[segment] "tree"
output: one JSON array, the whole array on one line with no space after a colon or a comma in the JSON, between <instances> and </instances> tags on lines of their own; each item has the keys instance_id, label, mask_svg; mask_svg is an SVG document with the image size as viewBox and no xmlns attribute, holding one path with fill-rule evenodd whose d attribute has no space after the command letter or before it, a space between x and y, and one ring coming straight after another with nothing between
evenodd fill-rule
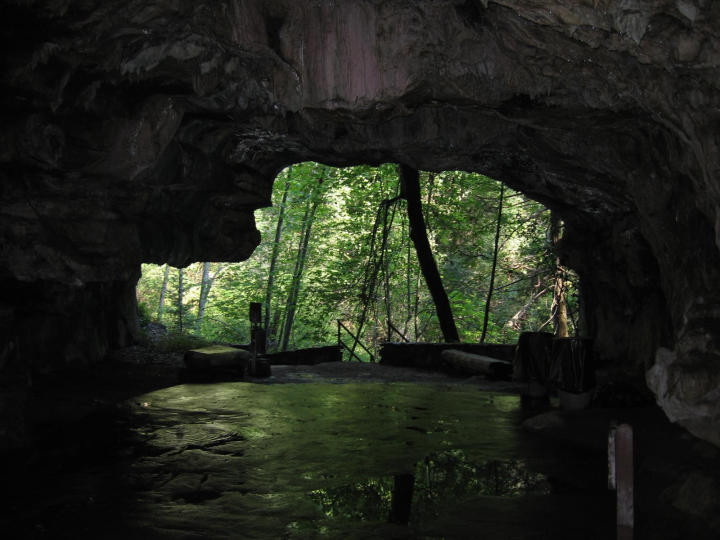
<instances>
[{"instance_id":1,"label":"tree","mask_svg":"<svg viewBox=\"0 0 720 540\"><path fill-rule=\"evenodd\" d=\"M395 332L414 340L441 341L445 338L438 322L437 310L415 250L409 214L403 206L409 201L398 197L400 180L396 164L333 169L306 161L280 173L273 195L273 207L255 212L257 226L265 240L246 261L224 265L222 275L208 287L218 267L197 262L184 269L182 290L183 330L188 326L187 307L193 306L192 327L208 340L237 342L249 339L248 303L260 301L270 305L267 337L279 345L287 335L287 347L304 347L334 343L338 318L371 350L387 339L396 339ZM557 257L549 240L550 212L535 202L483 175L458 170L435 173L417 172L425 234L458 334L470 341L480 341L485 326L484 342L513 342L521 331L535 330L547 324L553 298ZM165 298L172 293L163 315L176 321L178 276L165 267L144 264L137 290L138 302L156 309L162 291L165 271L169 271ZM568 312L568 332L572 332L578 299L573 292L577 281L565 268L563 285ZM318 178L321 168L326 181L320 190ZM491 296L488 302L488 282L492 279ZM502 189L502 212L497 211ZM322 197L315 207L313 197Z\"/></svg>"},{"instance_id":2,"label":"tree","mask_svg":"<svg viewBox=\"0 0 720 540\"><path fill-rule=\"evenodd\" d=\"M195 332L200 333L202 323L205 316L205 311L209 296L210 291L215 281L221 273L225 270L226 266L219 264L211 277L210 273L211 263L204 261L202 269L201 287L198 302L198 309L195 324Z\"/></svg>"},{"instance_id":3,"label":"tree","mask_svg":"<svg viewBox=\"0 0 720 540\"><path fill-rule=\"evenodd\" d=\"M289 293L287 298L285 314L284 328L283 328L280 348L281 352L287 350L292 329L300 291L302 276L306 261L309 241L313 224L318 206L321 200L321 194L320 189L324 180L322 175L317 179L318 185L315 189L311 191L307 200L305 212L303 219L299 245L297 251L296 262Z\"/></svg>"},{"instance_id":4,"label":"tree","mask_svg":"<svg viewBox=\"0 0 720 540\"><path fill-rule=\"evenodd\" d=\"M274 241L272 247L272 251L265 298L265 304L264 325L269 338L270 330L270 316L272 295L273 285L278 256L280 251L280 242L283 225L285 209L287 199L292 179L292 164L288 170L284 189L275 231Z\"/></svg>"},{"instance_id":5,"label":"tree","mask_svg":"<svg viewBox=\"0 0 720 540\"><path fill-rule=\"evenodd\" d=\"M203 262L201 284L201 288L198 303L198 309L195 324L195 332L199 333L204 316L207 299L209 292L209 283L210 278L209 276L210 262Z\"/></svg>"},{"instance_id":6,"label":"tree","mask_svg":"<svg viewBox=\"0 0 720 540\"><path fill-rule=\"evenodd\" d=\"M168 283L169 275L169 265L166 264L164 270L163 278L159 298L157 314L157 318L158 322L162 322L162 317L164 312L165 302L165 297Z\"/></svg>"},{"instance_id":7,"label":"tree","mask_svg":"<svg viewBox=\"0 0 720 540\"><path fill-rule=\"evenodd\" d=\"M498 259L499 245L503 208L504 186L502 183L498 200L498 212L493 254L492 265L490 276L490 281L487 293L484 312L483 327L480 342L484 343L486 338L488 322L490 313L490 308L494 286L497 265Z\"/></svg>"},{"instance_id":8,"label":"tree","mask_svg":"<svg viewBox=\"0 0 720 540\"><path fill-rule=\"evenodd\" d=\"M385 279L385 296L387 335L389 341L392 330L390 299L389 268L387 253L388 239L394 218L396 204L401 196L396 196L391 199L384 199L380 203L370 237L370 243L368 257L365 268L360 296L362 304L362 309L356 332L356 337L350 350L350 355L354 356L358 340L365 324L368 311L371 306L377 308L377 302L378 274L383 271ZM376 340L377 316L377 309L375 309L375 319L373 344ZM382 222L382 229L378 248L378 231Z\"/></svg>"},{"instance_id":9,"label":"tree","mask_svg":"<svg viewBox=\"0 0 720 540\"><path fill-rule=\"evenodd\" d=\"M183 320L184 302L183 304L184 288L183 280L184 268L178 268L177 309L178 323L178 327L179 333L183 333Z\"/></svg>"},{"instance_id":10,"label":"tree","mask_svg":"<svg viewBox=\"0 0 720 540\"><path fill-rule=\"evenodd\" d=\"M565 278L565 270L561 264L559 257L555 256L555 265L553 295L553 302L551 310L555 329L555 336L565 338L569 336L568 323ZM563 235L563 223L557 214L554 211L551 215L551 239L553 247L556 250Z\"/></svg>"},{"instance_id":11,"label":"tree","mask_svg":"<svg viewBox=\"0 0 720 540\"><path fill-rule=\"evenodd\" d=\"M406 165L400 165L401 191L407 202L407 209L410 226L410 237L414 244L419 264L436 308L436 312L445 342L459 342L459 336L448 297L444 288L428 239L423 216L418 171Z\"/></svg>"}]
</instances>

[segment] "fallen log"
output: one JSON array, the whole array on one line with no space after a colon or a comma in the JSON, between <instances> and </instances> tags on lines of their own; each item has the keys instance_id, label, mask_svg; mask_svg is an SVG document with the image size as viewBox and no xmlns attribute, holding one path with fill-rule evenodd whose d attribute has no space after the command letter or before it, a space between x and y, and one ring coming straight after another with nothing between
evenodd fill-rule
<instances>
[{"instance_id":1,"label":"fallen log","mask_svg":"<svg viewBox=\"0 0 720 540\"><path fill-rule=\"evenodd\" d=\"M490 378L499 379L511 379L513 368L512 363L487 356L469 353L455 349L448 349L441 352L442 358L453 368L462 372L485 375Z\"/></svg>"},{"instance_id":2,"label":"fallen log","mask_svg":"<svg viewBox=\"0 0 720 540\"><path fill-rule=\"evenodd\" d=\"M330 346L325 346L264 354L263 358L267 359L271 365L314 365L327 362L337 362L342 361L342 351L340 347L335 344Z\"/></svg>"}]
</instances>

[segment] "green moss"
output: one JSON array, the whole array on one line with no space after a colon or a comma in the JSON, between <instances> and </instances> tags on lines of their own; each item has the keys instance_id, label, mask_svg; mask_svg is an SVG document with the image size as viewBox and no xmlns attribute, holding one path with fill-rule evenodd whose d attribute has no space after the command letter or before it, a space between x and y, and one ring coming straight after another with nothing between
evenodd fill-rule
<instances>
[{"instance_id":1,"label":"green moss","mask_svg":"<svg viewBox=\"0 0 720 540\"><path fill-rule=\"evenodd\" d=\"M192 349L204 347L211 345L211 342L199 336L182 333L170 333L159 338L152 346L160 352L183 352Z\"/></svg>"}]
</instances>

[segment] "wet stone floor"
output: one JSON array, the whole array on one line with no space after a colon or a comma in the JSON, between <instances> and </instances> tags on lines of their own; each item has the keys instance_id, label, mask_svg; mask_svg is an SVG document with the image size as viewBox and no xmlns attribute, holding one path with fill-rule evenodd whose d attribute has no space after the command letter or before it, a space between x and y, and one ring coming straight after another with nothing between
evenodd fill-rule
<instances>
[{"instance_id":1,"label":"wet stone floor","mask_svg":"<svg viewBox=\"0 0 720 540\"><path fill-rule=\"evenodd\" d=\"M274 538L389 538L586 539L613 538L614 497L606 488L605 454L565 449L521 431L520 396L455 384L394 382L258 384L234 382L174 386L136 396L115 407L111 413L92 417L26 468L10 471L5 483L6 538L141 539Z\"/></svg>"}]
</instances>

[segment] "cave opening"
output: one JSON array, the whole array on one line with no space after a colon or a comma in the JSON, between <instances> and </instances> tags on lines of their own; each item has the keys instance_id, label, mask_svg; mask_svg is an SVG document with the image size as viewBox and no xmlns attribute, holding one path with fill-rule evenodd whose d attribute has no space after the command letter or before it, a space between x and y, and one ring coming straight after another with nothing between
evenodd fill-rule
<instances>
[{"instance_id":1,"label":"cave opening","mask_svg":"<svg viewBox=\"0 0 720 540\"><path fill-rule=\"evenodd\" d=\"M221 262L194 263L184 269L145 264L136 289L142 328L174 334L190 334L211 342L250 343L250 327L246 307L252 302L263 303L268 352L334 344L338 320L364 342L377 358L382 341L443 342L432 299L427 290L410 237L406 202L402 197L397 165L336 168L309 161L286 167L275 179L270 207L256 211L255 219L263 240L253 254L243 263ZM561 265L555 247L561 238L561 221L542 205L481 174L450 170L437 173L422 171L419 177L427 234L462 342L515 343L520 332L548 330L560 336L581 336L578 275ZM367 362L368 352L358 351Z\"/></svg>"},{"instance_id":2,"label":"cave opening","mask_svg":"<svg viewBox=\"0 0 720 540\"><path fill-rule=\"evenodd\" d=\"M505 492L501 479L518 478L527 515L539 517L533 532L551 530L558 536L589 537L582 523L542 520L543 501L583 500L572 474L597 490L605 481L602 461L609 420L628 421L636 428L639 538L718 538L720 417L720 127L718 3L701 0L662 2L593 1L563 2L421 0L148 2L9 0L1 24L4 55L0 87L0 374L0 451L14 501L2 509L4 521L20 528L19 536L117 536L235 536L238 528L288 536L353 536L347 515L381 529L376 535L406 537L418 504L435 513L426 496L455 473L469 482L446 483L440 499L469 495L457 513L521 523L520 504L491 497ZM288 385L189 385L179 388L169 366L178 359L170 349L144 354L137 319L136 285L141 261L184 268L193 261L246 260L261 241L253 212L270 204L275 175L289 164L311 161L331 165L399 163L415 171L479 171L540 202L564 220L564 236L556 247L562 263L575 270L582 284L583 325L611 386L586 413L539 415L521 430L521 403L447 379L376 381L381 387L336 384L351 375L295 367L283 373ZM363 332L412 336L436 332L402 315L405 304L381 301L407 291L394 281L388 264L390 295L378 294ZM278 342L281 348L323 339L329 328L314 329L303 308ZM487 323L486 338L503 337L495 322L459 305L457 310L471 329ZM346 273L362 277L364 240L348 254ZM418 525L432 536L464 536L451 522ZM357 379L371 379L384 367L345 362ZM279 507L295 517L280 530L267 515ZM297 427L317 422L318 439L298 437ZM321 393L292 386L308 379L323 385ZM463 236L434 244L440 254ZM363 504L345 504L358 492L368 494ZM344 284L337 271L320 280ZM553 503L545 515L557 517L562 505ZM567 511L584 521L586 507ZM298 498L280 486L301 486ZM267 284L258 276L260 303ZM465 488L494 485L492 493ZM387 279L377 265L381 292ZM452 264L440 269L452 281ZM308 301L317 316L324 306ZM296 233L293 260L301 243Z\"/></svg>"}]
</instances>

